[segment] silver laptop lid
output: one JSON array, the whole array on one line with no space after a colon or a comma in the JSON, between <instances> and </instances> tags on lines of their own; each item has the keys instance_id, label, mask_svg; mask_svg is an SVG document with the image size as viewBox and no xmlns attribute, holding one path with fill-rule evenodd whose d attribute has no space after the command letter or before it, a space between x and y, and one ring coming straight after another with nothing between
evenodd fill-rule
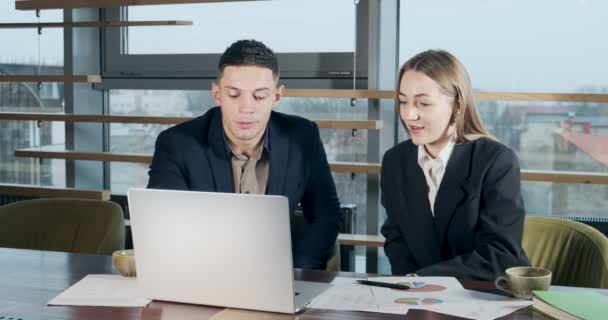
<instances>
[{"instance_id":1,"label":"silver laptop lid","mask_svg":"<svg viewBox=\"0 0 608 320\"><path fill-rule=\"evenodd\" d=\"M295 312L289 209L287 197L222 193L139 189L128 190L128 198L137 269L137 279L141 292L146 298L161 300L288 313Z\"/></svg>"}]
</instances>

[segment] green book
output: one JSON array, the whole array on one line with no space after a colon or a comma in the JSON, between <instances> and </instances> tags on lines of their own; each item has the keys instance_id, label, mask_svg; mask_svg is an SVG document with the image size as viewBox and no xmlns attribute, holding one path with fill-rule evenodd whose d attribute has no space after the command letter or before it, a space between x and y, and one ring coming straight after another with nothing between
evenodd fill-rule
<instances>
[{"instance_id":1,"label":"green book","mask_svg":"<svg viewBox=\"0 0 608 320\"><path fill-rule=\"evenodd\" d=\"M608 319L608 296L603 295L589 290L578 290L574 291L533 291L533 308L555 319L564 320L603 320Z\"/></svg>"}]
</instances>

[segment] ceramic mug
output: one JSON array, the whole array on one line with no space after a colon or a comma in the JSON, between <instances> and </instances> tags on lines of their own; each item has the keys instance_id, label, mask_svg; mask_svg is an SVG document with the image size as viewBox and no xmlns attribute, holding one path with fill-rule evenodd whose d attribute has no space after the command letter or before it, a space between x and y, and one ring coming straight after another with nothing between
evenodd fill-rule
<instances>
[{"instance_id":1,"label":"ceramic mug","mask_svg":"<svg viewBox=\"0 0 608 320\"><path fill-rule=\"evenodd\" d=\"M114 266L117 272L123 276L128 277L136 277L135 255L134 250L119 250L114 252L112 256L113 258Z\"/></svg>"},{"instance_id":2,"label":"ceramic mug","mask_svg":"<svg viewBox=\"0 0 608 320\"><path fill-rule=\"evenodd\" d=\"M495 281L496 288L507 293L508 293L517 298L524 299L532 299L532 291L538 290L540 291L544 291L548 290L551 284L551 271L543 268L533 267L515 267L505 270L505 276L498 277Z\"/></svg>"}]
</instances>

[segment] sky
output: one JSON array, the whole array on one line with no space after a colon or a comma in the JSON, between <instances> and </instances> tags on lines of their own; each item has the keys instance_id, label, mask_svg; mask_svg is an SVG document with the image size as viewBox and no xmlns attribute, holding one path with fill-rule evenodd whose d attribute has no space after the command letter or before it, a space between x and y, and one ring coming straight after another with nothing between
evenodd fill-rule
<instances>
[{"instance_id":1,"label":"sky","mask_svg":"<svg viewBox=\"0 0 608 320\"><path fill-rule=\"evenodd\" d=\"M608 0L468 0L451 1L445 0L426 0L422 1L401 1L400 56L401 63L420 51L437 48L445 49L456 55L467 67L474 86L479 89L491 91L574 92L585 86L608 89Z\"/></svg>"}]
</instances>

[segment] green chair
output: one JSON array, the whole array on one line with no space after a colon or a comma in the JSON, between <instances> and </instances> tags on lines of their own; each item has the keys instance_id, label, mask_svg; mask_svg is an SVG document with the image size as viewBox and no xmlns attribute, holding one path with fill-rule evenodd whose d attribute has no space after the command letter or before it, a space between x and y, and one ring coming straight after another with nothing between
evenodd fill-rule
<instances>
[{"instance_id":1,"label":"green chair","mask_svg":"<svg viewBox=\"0 0 608 320\"><path fill-rule=\"evenodd\" d=\"M532 265L552 270L552 285L558 285L598 288L608 288L608 238L593 227L574 221L548 217L526 216L523 240L523 247L527 254Z\"/></svg>"},{"instance_id":2,"label":"green chair","mask_svg":"<svg viewBox=\"0 0 608 320\"><path fill-rule=\"evenodd\" d=\"M326 271L332 271L337 272L341 271L340 269L341 265L340 254L340 247L338 242L337 239L333 249L332 254L328 260L326 266Z\"/></svg>"},{"instance_id":3,"label":"green chair","mask_svg":"<svg viewBox=\"0 0 608 320\"><path fill-rule=\"evenodd\" d=\"M297 210L292 217L291 222L291 237L293 242L296 242L303 237L303 234L306 228L306 221L301 211ZM340 271L340 254L339 245L336 238L336 242L331 254L326 264L325 271Z\"/></svg>"},{"instance_id":4,"label":"green chair","mask_svg":"<svg viewBox=\"0 0 608 320\"><path fill-rule=\"evenodd\" d=\"M0 247L7 247L25 249L44 250L111 255L114 250L123 249L125 233L123 212L120 206L110 201L75 199L38 199L12 203L0 207Z\"/></svg>"}]
</instances>

